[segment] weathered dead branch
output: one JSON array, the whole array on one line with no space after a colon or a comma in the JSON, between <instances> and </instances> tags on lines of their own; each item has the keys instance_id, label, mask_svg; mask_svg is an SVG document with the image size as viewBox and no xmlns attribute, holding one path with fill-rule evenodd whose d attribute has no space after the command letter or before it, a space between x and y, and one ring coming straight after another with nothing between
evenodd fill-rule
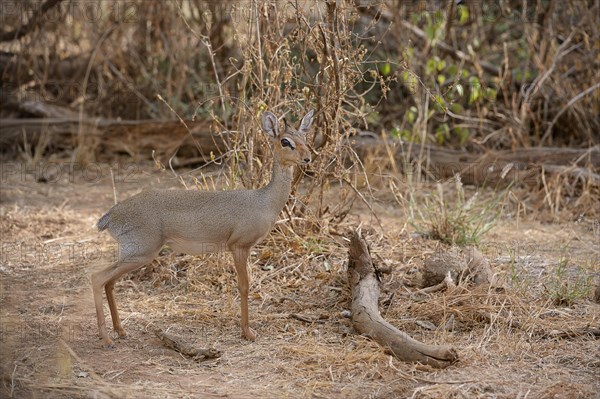
<instances>
[{"instance_id":1,"label":"weathered dead branch","mask_svg":"<svg viewBox=\"0 0 600 399\"><path fill-rule=\"evenodd\" d=\"M458 355L455 349L448 346L428 345L415 340L406 333L398 329L386 321L380 314L378 309L379 289L379 279L371 258L366 241L361 236L360 231L355 231L351 241L349 250L348 273L349 281L352 291L352 323L357 332L367 336L386 348L400 360L411 362L419 362L441 368L446 367L458 360Z\"/></svg>"}]
</instances>

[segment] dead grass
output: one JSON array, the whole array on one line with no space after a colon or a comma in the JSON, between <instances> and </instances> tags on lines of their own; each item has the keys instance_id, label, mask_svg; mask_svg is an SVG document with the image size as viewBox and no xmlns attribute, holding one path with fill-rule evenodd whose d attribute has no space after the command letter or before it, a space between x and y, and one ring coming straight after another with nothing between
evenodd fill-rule
<instances>
[{"instance_id":1,"label":"dead grass","mask_svg":"<svg viewBox=\"0 0 600 399\"><path fill-rule=\"evenodd\" d=\"M332 225L320 235L291 234L288 222L281 223L252 256L251 321L260 338L253 344L241 340L238 323L239 298L227 254L196 258L165 253L150 266L128 276L117 285L117 297L128 339L118 341L115 351L104 351L96 337L95 315L88 279L89 271L114 256L114 245L107 235L99 235L92 227L97 215L112 202L111 183L107 180L88 188L83 197L61 206L58 195L83 191L65 182L51 186L40 183L18 186L28 194L26 203L3 202L1 228L3 240L1 292L2 326L2 396L87 397L147 397L150 393L171 397L382 397L446 398L481 397L587 398L596 396L599 386L598 340L588 335L574 334L567 338L553 337L552 332L600 326L600 311L587 297L576 298L567 306L557 305L546 295L544 285L554 277L552 269L561 259L561 253L548 250L558 246L582 255L570 257L569 273L598 274L598 263L582 260L598 255L597 236L587 223L542 224L523 218L517 226L504 215L480 245L500 279L506 282L504 289L458 287L454 290L426 295L407 285L430 252L444 249L439 242L420 237L405 228L404 211L389 192L373 205L382 222L383 231L365 205L358 204L343 224ZM396 361L374 343L355 334L342 312L350 306L346 275L347 240L345 236L362 218L375 261L392 269L382 280L382 313L388 321L424 342L455 345L462 360L444 371ZM213 346L225 352L220 359L197 363L162 346L152 332L158 326L201 346ZM64 249L75 247L95 248L99 256L72 256ZM537 245L509 256L516 239ZM436 327L430 332L416 322L428 321ZM16 251L13 243L25 243L23 252ZM445 324L454 317L454 329L446 330ZM337 197L337 189L330 192L326 203ZM140 181L130 192L149 183ZM49 251L54 242L62 245ZM513 277L514 267L521 271Z\"/></svg>"}]
</instances>

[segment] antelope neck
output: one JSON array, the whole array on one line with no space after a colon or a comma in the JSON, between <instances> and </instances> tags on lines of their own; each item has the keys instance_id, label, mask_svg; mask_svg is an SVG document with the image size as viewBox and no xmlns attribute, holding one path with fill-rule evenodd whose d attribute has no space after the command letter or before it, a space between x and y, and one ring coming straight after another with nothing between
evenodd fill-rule
<instances>
[{"instance_id":1,"label":"antelope neck","mask_svg":"<svg viewBox=\"0 0 600 399\"><path fill-rule=\"evenodd\" d=\"M283 208L289 197L291 190L291 185L293 177L293 166L285 166L273 159L273 166L271 180L262 190L277 206L277 214Z\"/></svg>"}]
</instances>

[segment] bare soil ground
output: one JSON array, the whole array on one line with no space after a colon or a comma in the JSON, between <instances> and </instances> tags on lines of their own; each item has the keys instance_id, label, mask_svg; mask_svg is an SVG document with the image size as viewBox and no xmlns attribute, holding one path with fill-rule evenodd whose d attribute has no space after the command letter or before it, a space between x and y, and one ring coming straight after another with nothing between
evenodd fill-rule
<instances>
[{"instance_id":1,"label":"bare soil ground","mask_svg":"<svg viewBox=\"0 0 600 399\"><path fill-rule=\"evenodd\" d=\"M343 226L335 226L327 237L294 235L285 221L253 252L250 306L251 323L259 338L252 344L240 336L238 294L228 254L195 258L166 252L150 266L128 276L116 285L117 302L128 338L116 341L116 349L104 350L99 342L89 279L90 271L108 263L115 255L115 245L107 234L97 232L93 224L114 202L110 176L103 173L96 179L71 179L66 175L45 183L31 175L3 176L0 202L2 254L0 269L1 342L0 396L20 398L36 397L53 398L93 397L122 398L290 397L359 398L591 398L600 397L600 346L597 338L586 335L559 339L549 332L600 326L600 307L587 296L568 306L554 304L550 296L557 279L586 278L588 289L600 271L600 224L583 216L575 221L544 223L525 217L505 216L482 242L481 249L505 284L505 289L465 289L424 295L411 285L425 256L441 248L439 243L414 234L398 204L384 195L374 207L382 223L382 230L364 206L357 206ZM399 362L374 343L353 333L350 321L341 314L350 306L346 275L347 233L362 221L376 261L393 269L382 278L382 312L388 321L426 343L451 344L459 351L460 362L443 370ZM218 360L195 361L163 346L153 332L159 327L200 347L214 347L224 352ZM176 186L177 182L158 173L147 173L117 185L120 200L150 186ZM451 316L459 323L451 332L443 327ZM433 331L419 326L423 320L434 324ZM566 274L561 274L558 265L567 260ZM302 315L308 322L290 315Z\"/></svg>"}]
</instances>

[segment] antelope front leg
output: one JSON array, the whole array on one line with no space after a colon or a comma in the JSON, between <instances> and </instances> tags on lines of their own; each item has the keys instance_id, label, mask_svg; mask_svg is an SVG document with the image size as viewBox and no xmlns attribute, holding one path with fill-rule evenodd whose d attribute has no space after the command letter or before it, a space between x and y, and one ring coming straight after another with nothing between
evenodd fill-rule
<instances>
[{"instance_id":1,"label":"antelope front leg","mask_svg":"<svg viewBox=\"0 0 600 399\"><path fill-rule=\"evenodd\" d=\"M247 262L249 254L249 249L234 249L232 252L233 254L235 266L237 273L238 287L240 294L241 316L241 327L243 336L250 341L255 341L256 335L254 331L249 326L248 296L249 282L247 267Z\"/></svg>"}]
</instances>

